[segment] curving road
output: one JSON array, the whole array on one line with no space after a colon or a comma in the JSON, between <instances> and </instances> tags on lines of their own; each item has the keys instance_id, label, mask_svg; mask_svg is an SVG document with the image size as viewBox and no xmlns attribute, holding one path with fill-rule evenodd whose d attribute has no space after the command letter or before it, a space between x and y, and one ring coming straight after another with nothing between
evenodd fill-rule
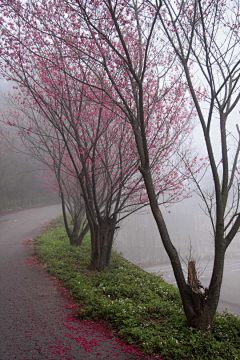
<instances>
[{"instance_id":1,"label":"curving road","mask_svg":"<svg viewBox=\"0 0 240 360\"><path fill-rule=\"evenodd\" d=\"M60 294L55 283L46 272L33 264L32 259L33 250L29 247L23 245L22 241L32 237L40 233L45 222L61 214L61 208L58 204L53 206L30 209L0 216L0 360L40 360L44 359L55 360L79 360L88 359L129 360L144 359L145 357L134 355L132 351L118 341L110 338L108 332L104 332L100 324L76 321L72 316L71 303L64 296Z\"/></svg>"}]
</instances>

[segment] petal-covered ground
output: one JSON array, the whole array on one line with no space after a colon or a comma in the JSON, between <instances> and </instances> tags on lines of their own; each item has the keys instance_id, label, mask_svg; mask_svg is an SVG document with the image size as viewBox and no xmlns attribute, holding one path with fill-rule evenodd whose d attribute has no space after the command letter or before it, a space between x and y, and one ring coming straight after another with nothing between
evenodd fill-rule
<instances>
[{"instance_id":1,"label":"petal-covered ground","mask_svg":"<svg viewBox=\"0 0 240 360\"><path fill-rule=\"evenodd\" d=\"M48 219L55 216L49 209L53 207L23 211L0 217L1 232L0 237L0 335L0 360L40 360L45 359L54 360L62 359L71 360L92 359L124 360L147 359L137 348L125 344L111 331L102 323L91 322L76 319L74 310L77 305L70 298L67 291L58 280L49 276L44 267L37 264L37 258L33 256L33 250L29 241L21 242L24 238L32 236L41 230L41 225Z\"/></svg>"}]
</instances>

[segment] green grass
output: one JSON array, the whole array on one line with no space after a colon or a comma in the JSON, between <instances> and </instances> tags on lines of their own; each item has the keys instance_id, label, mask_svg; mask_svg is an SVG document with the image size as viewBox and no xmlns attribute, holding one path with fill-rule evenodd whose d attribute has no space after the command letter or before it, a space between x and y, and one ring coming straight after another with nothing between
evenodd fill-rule
<instances>
[{"instance_id":1,"label":"green grass","mask_svg":"<svg viewBox=\"0 0 240 360\"><path fill-rule=\"evenodd\" d=\"M228 313L221 316L217 314L215 318L215 323L212 335L189 328L186 321L177 289L166 283L158 276L149 274L130 263L113 251L111 265L111 270L102 273L90 271L90 236L86 236L81 247L74 247L70 246L61 220L56 220L52 227L36 238L35 249L40 261L47 264L49 274L57 277L64 282L70 291L72 297L78 301L79 305L78 316L85 319L100 319L110 323L113 328L118 330L119 334L127 343L139 345L146 354L157 353L166 359L192 359L196 360L219 359L226 359L231 360L240 359L240 320L233 315Z\"/></svg>"}]
</instances>

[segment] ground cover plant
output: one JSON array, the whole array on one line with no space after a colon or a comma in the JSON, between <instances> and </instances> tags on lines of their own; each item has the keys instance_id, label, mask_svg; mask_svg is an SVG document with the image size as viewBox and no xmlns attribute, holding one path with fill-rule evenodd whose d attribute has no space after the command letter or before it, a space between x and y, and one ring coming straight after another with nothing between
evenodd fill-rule
<instances>
[{"instance_id":1,"label":"ground cover plant","mask_svg":"<svg viewBox=\"0 0 240 360\"><path fill-rule=\"evenodd\" d=\"M80 318L98 320L104 320L117 330L120 336L130 344L139 345L146 354L159 354L165 359L192 359L196 360L219 359L240 359L240 320L228 312L222 315L216 314L212 334L199 331L189 327L182 308L181 301L178 291L175 287L164 282L162 278L145 272L124 259L114 251L112 257L111 270L104 272L90 271L91 253L90 235L86 236L81 247L70 246L63 224L62 220L58 219L42 234L35 239L35 250L41 263L46 264L49 273L63 281L73 297L79 304L76 316Z\"/></svg>"}]
</instances>

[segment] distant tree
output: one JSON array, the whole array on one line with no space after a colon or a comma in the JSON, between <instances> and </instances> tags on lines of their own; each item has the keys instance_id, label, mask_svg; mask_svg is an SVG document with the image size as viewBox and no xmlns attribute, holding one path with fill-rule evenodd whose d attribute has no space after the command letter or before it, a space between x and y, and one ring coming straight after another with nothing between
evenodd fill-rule
<instances>
[{"instance_id":1,"label":"distant tree","mask_svg":"<svg viewBox=\"0 0 240 360\"><path fill-rule=\"evenodd\" d=\"M88 221L87 223L85 206L78 181L74 176L68 174L65 168L62 169L60 164L55 160L54 164L51 164L53 159L49 158L44 159L48 165L52 169L46 171L45 176L40 177L45 183L45 187L50 188L52 192L58 194L61 198L64 222L67 234L70 240L70 244L80 246L84 237L89 230ZM70 223L69 225L68 214L70 214Z\"/></svg>"},{"instance_id":2,"label":"distant tree","mask_svg":"<svg viewBox=\"0 0 240 360\"><path fill-rule=\"evenodd\" d=\"M4 139L0 139L0 170L1 174L0 179L0 212L4 212L16 209L32 206L53 204L57 202L57 198L52 194L44 189L41 188L42 182L37 178L45 172L44 167L39 163L33 162L32 159L23 154L16 153L15 151L11 151L8 145Z\"/></svg>"}]
</instances>

